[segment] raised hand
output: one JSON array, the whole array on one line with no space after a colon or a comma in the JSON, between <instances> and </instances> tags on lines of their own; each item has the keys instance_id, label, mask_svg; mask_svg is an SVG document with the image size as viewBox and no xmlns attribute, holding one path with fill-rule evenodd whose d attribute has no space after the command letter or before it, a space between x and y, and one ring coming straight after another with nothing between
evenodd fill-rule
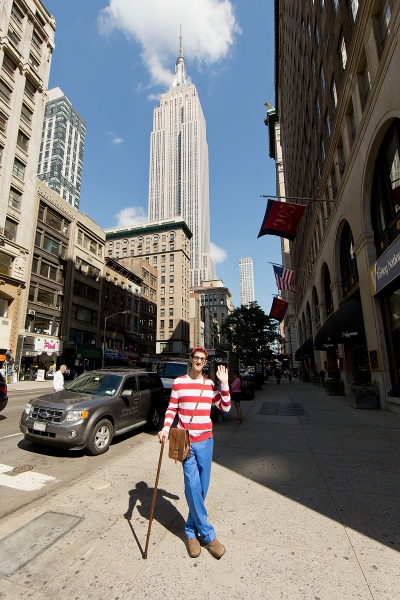
<instances>
[{"instance_id":1,"label":"raised hand","mask_svg":"<svg viewBox=\"0 0 400 600\"><path fill-rule=\"evenodd\" d=\"M217 369L216 375L219 380L221 383L222 384L228 384L228 371L226 367L222 365L219 365Z\"/></svg>"}]
</instances>

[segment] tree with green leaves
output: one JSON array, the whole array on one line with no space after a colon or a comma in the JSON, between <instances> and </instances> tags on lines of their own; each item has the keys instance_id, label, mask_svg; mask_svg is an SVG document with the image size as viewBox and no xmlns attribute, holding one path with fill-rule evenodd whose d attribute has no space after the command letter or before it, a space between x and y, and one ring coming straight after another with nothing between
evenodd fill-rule
<instances>
[{"instance_id":1,"label":"tree with green leaves","mask_svg":"<svg viewBox=\"0 0 400 600\"><path fill-rule=\"evenodd\" d=\"M238 363L248 367L252 367L271 360L273 355L277 353L278 349L278 343L281 339L277 322L266 315L257 302L253 302L246 306L242 306L234 309L225 320L222 326L221 331L223 335L228 341L231 347L231 351L237 353Z\"/></svg>"}]
</instances>

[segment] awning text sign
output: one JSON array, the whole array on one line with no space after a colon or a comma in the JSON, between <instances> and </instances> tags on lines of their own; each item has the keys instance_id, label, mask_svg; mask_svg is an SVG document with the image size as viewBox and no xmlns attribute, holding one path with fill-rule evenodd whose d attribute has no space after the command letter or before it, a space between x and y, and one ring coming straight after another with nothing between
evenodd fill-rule
<instances>
[{"instance_id":1,"label":"awning text sign","mask_svg":"<svg viewBox=\"0 0 400 600\"><path fill-rule=\"evenodd\" d=\"M393 281L400 275L400 235L387 250L386 250L369 271L372 295L379 293L384 288Z\"/></svg>"}]
</instances>

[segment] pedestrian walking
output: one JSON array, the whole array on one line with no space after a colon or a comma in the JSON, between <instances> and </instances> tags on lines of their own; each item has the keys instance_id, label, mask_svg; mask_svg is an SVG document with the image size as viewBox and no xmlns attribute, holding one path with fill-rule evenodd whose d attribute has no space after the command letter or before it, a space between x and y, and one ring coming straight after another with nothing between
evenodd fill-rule
<instances>
[{"instance_id":1,"label":"pedestrian walking","mask_svg":"<svg viewBox=\"0 0 400 600\"><path fill-rule=\"evenodd\" d=\"M201 551L200 539L204 544L206 548L214 558L220 559L225 552L225 548L218 540L213 526L208 522L205 501L210 481L213 445L212 422L210 416L211 407L212 403L225 412L229 412L231 403L228 381L228 372L225 366L219 365L216 373L221 385L221 393L211 380L203 376L202 370L207 360L208 354L205 348L198 346L191 351L190 361L191 365L189 374L176 378L172 387L170 402L166 412L163 429L157 434L161 443L167 440L171 426L176 414L178 414L178 429L189 429L191 453L182 463L183 468L185 496L189 507L189 512L185 527L185 532L187 537L188 553L191 558L197 558ZM201 398L195 413L194 411L201 393Z\"/></svg>"},{"instance_id":2,"label":"pedestrian walking","mask_svg":"<svg viewBox=\"0 0 400 600\"><path fill-rule=\"evenodd\" d=\"M279 367L276 367L274 374L276 378L278 386L279 384L280 386L281 376L281 371Z\"/></svg>"},{"instance_id":3,"label":"pedestrian walking","mask_svg":"<svg viewBox=\"0 0 400 600\"><path fill-rule=\"evenodd\" d=\"M53 385L54 391L58 392L63 390L64 388L64 374L67 370L67 366L65 365L61 365L59 370L54 374L53 383Z\"/></svg>"},{"instance_id":4,"label":"pedestrian walking","mask_svg":"<svg viewBox=\"0 0 400 600\"><path fill-rule=\"evenodd\" d=\"M290 384L292 381L293 373L291 369L288 369L287 374Z\"/></svg>"},{"instance_id":5,"label":"pedestrian walking","mask_svg":"<svg viewBox=\"0 0 400 600\"><path fill-rule=\"evenodd\" d=\"M242 398L241 388L242 382L238 371L234 371L233 376L233 380L230 387L231 391L231 400L234 402L237 413L237 418L234 423L242 423L242 414L240 402Z\"/></svg>"}]
</instances>

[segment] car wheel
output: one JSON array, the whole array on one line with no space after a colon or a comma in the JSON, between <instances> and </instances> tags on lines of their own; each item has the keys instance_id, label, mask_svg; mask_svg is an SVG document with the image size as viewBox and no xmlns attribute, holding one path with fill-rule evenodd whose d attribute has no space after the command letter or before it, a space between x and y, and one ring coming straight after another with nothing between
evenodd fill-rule
<instances>
[{"instance_id":1,"label":"car wheel","mask_svg":"<svg viewBox=\"0 0 400 600\"><path fill-rule=\"evenodd\" d=\"M151 411L148 418L148 424L151 429L155 429L159 426L161 419L161 413L158 407L152 407Z\"/></svg>"},{"instance_id":2,"label":"car wheel","mask_svg":"<svg viewBox=\"0 0 400 600\"><path fill-rule=\"evenodd\" d=\"M87 453L93 456L98 455L105 453L108 449L111 443L113 435L113 427L111 422L107 419L102 419L96 424L92 430L86 447Z\"/></svg>"}]
</instances>

